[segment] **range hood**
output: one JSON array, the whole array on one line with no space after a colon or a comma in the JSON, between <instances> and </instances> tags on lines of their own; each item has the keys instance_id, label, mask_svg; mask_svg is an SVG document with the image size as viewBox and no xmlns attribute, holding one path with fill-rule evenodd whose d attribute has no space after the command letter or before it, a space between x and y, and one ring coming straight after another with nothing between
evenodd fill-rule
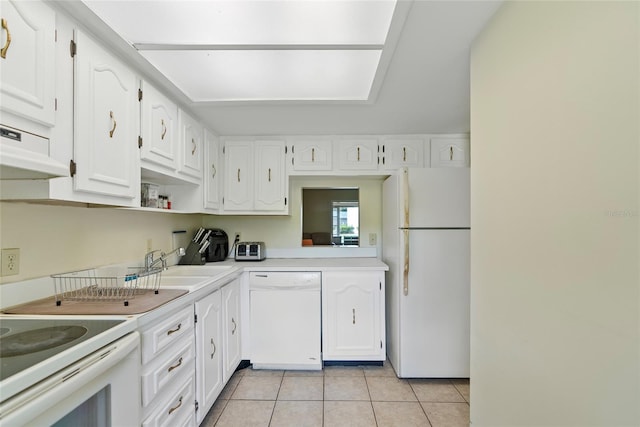
<instances>
[{"instance_id":1,"label":"range hood","mask_svg":"<svg viewBox=\"0 0 640 427\"><path fill-rule=\"evenodd\" d=\"M51 158L49 154L49 139L3 125L0 125L0 180L48 179L58 177L69 177L69 166Z\"/></svg>"}]
</instances>

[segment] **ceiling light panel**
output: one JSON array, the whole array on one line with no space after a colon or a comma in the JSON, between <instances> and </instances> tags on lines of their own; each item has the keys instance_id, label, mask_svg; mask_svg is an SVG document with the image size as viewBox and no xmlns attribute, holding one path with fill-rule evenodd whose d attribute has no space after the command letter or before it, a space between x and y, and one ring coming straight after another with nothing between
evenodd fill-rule
<instances>
[{"instance_id":1,"label":"ceiling light panel","mask_svg":"<svg viewBox=\"0 0 640 427\"><path fill-rule=\"evenodd\" d=\"M265 0L259 1L239 0L227 1L155 0L139 1L83 0L90 8L126 40L133 44L220 44L224 45L291 44L378 44L384 44L395 6L396 0Z\"/></svg>"},{"instance_id":2,"label":"ceiling light panel","mask_svg":"<svg viewBox=\"0 0 640 427\"><path fill-rule=\"evenodd\" d=\"M181 51L153 50L140 53L158 69L194 102L297 100L367 100L381 54L380 50L196 50Z\"/></svg>"}]
</instances>

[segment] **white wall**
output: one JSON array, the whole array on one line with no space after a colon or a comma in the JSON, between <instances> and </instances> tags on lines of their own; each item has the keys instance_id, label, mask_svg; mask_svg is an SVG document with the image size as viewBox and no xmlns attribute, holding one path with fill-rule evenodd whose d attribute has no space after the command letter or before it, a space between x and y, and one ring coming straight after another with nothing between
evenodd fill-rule
<instances>
[{"instance_id":1,"label":"white wall","mask_svg":"<svg viewBox=\"0 0 640 427\"><path fill-rule=\"evenodd\" d=\"M472 51L471 64L472 209L471 420L473 426L640 426L640 398L639 193L640 2L506 2L476 41Z\"/></svg>"},{"instance_id":2,"label":"white wall","mask_svg":"<svg viewBox=\"0 0 640 427\"><path fill-rule=\"evenodd\" d=\"M2 277L2 283L10 283L57 273L135 260L142 261L147 249L147 240L151 238L153 248L167 251L173 248L173 238L172 231L187 229L190 236L200 225L201 215L181 215L157 212L146 212L107 208L90 208L2 202L0 206L0 242L2 248L20 248L20 275Z\"/></svg>"}]
</instances>

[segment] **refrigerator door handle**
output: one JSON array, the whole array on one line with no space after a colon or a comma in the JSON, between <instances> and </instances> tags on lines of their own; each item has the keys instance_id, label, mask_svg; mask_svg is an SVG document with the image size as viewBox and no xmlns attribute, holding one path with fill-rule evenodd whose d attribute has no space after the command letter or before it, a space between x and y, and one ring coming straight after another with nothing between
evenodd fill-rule
<instances>
[{"instance_id":1,"label":"refrigerator door handle","mask_svg":"<svg viewBox=\"0 0 640 427\"><path fill-rule=\"evenodd\" d=\"M409 230L405 228L403 231L404 237L404 258L403 281L403 292L406 297L408 294L408 290L409 282L408 278L409 274Z\"/></svg>"}]
</instances>

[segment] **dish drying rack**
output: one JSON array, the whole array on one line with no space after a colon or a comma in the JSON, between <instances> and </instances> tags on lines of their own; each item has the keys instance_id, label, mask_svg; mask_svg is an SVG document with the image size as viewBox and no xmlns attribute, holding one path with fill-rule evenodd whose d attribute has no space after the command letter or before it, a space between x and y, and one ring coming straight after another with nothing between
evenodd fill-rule
<instances>
[{"instance_id":1,"label":"dish drying rack","mask_svg":"<svg viewBox=\"0 0 640 427\"><path fill-rule=\"evenodd\" d=\"M157 295L160 283L162 268L145 269L138 267L131 268L112 268L88 269L52 275L54 283L56 305L60 306L63 301L123 301L125 306L129 305L128 300L152 290Z\"/></svg>"}]
</instances>

